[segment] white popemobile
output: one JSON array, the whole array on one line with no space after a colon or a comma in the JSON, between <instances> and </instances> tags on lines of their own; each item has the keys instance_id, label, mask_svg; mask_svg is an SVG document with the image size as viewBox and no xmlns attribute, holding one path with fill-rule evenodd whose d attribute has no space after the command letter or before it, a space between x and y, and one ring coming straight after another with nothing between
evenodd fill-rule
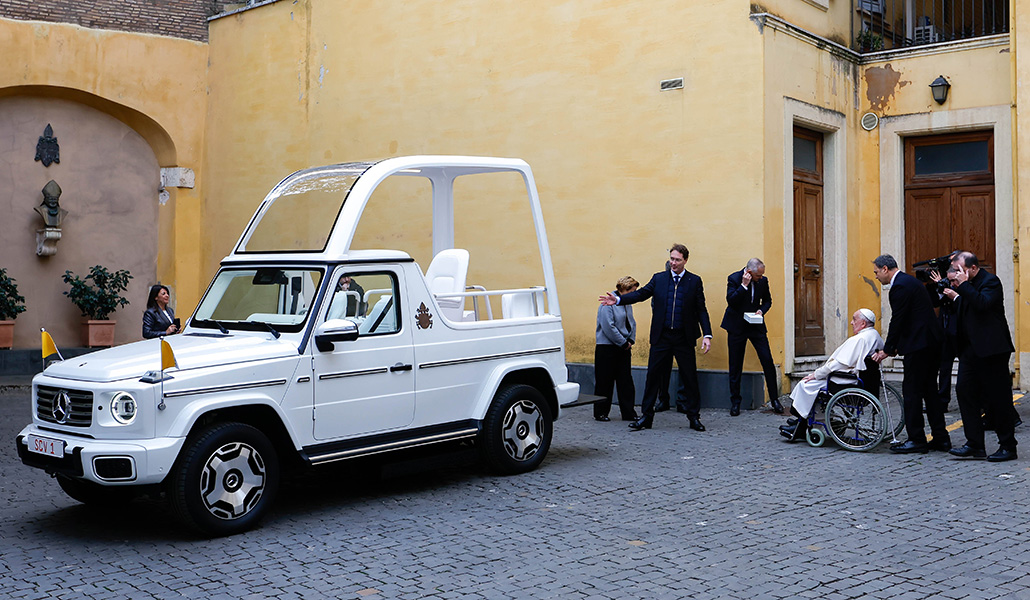
<instances>
[{"instance_id":1,"label":"white popemobile","mask_svg":"<svg viewBox=\"0 0 1030 600\"><path fill-rule=\"evenodd\" d=\"M78 501L111 505L143 492L163 492L184 523L209 535L227 535L254 527L273 502L281 471L443 442L472 441L494 471L516 474L536 468L546 456L560 407L576 403L580 386L568 382L561 314L540 204L530 167L522 160L455 156L417 156L313 168L296 172L279 183L265 198L180 335L166 338L178 365L163 371L159 340L145 340L51 364L33 380L33 422L16 437L21 461L56 476L62 490ZM470 253L454 247L454 182L461 177L503 172L519 174L525 184L542 265L543 286L489 291L465 282ZM434 258L425 274L406 252L387 250L351 250L355 229L372 192L388 177L428 177L432 186ZM502 318L492 318L488 296L501 296Z\"/></svg>"}]
</instances>

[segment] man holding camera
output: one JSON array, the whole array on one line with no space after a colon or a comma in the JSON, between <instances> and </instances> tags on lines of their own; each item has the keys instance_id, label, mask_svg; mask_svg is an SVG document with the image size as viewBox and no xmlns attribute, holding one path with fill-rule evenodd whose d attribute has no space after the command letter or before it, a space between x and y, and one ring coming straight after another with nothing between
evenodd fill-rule
<instances>
[{"instance_id":1,"label":"man holding camera","mask_svg":"<svg viewBox=\"0 0 1030 600\"><path fill-rule=\"evenodd\" d=\"M937 377L944 334L933 310L930 294L916 278L901 271L893 256L885 254L874 259L874 274L882 286L889 287L891 318L884 349L873 354L872 359L880 363L886 356L904 355L903 395L905 422L908 438L907 442L891 445L890 450L898 454L917 453L924 454L931 450L947 451L951 449L950 437L946 427L943 407L937 399ZM928 443L925 435L922 408L924 404L933 439Z\"/></svg>"},{"instance_id":2,"label":"man holding camera","mask_svg":"<svg viewBox=\"0 0 1030 600\"><path fill-rule=\"evenodd\" d=\"M959 368L956 388L966 439L966 445L950 450L951 454L963 458L985 458L993 463L1017 459L1014 431L1015 422L1011 396L1011 381L1008 366L1010 355L1014 350L1005 315L1002 285L998 277L980 268L978 259L973 253L964 251L956 256L947 275L953 286L942 291L953 301L958 300L958 330ZM986 457L982 412L994 426L999 442L1000 450Z\"/></svg>"}]
</instances>

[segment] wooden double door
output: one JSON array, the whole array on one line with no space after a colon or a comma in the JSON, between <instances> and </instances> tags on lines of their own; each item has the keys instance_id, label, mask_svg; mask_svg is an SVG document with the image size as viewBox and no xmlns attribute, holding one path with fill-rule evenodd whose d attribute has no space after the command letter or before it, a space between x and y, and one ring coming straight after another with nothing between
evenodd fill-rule
<instances>
[{"instance_id":1,"label":"wooden double door","mask_svg":"<svg viewBox=\"0 0 1030 600\"><path fill-rule=\"evenodd\" d=\"M905 139L905 254L908 264L900 266L911 273L913 263L945 255L954 250L968 250L977 255L983 268L996 273L995 198L992 131L950 135L925 136Z\"/></svg>"}]
</instances>

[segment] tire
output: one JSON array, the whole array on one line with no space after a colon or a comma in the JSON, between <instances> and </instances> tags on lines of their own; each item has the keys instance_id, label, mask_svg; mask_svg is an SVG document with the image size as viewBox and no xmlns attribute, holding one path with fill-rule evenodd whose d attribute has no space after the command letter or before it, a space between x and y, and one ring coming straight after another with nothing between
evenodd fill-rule
<instances>
[{"instance_id":1,"label":"tire","mask_svg":"<svg viewBox=\"0 0 1030 600\"><path fill-rule=\"evenodd\" d=\"M553 423L549 407L541 393L530 385L508 385L499 390L486 414L480 439L481 453L485 462L492 471L501 474L517 474L533 470L543 461L549 449L552 437Z\"/></svg>"},{"instance_id":2,"label":"tire","mask_svg":"<svg viewBox=\"0 0 1030 600\"><path fill-rule=\"evenodd\" d=\"M880 401L866 391L855 388L850 388L841 391L834 395L827 404L825 418L828 433L841 447L854 451L866 451L878 445L888 431L886 414Z\"/></svg>"},{"instance_id":3,"label":"tire","mask_svg":"<svg viewBox=\"0 0 1030 600\"><path fill-rule=\"evenodd\" d=\"M279 462L274 448L265 435L252 426L239 423L224 423L211 426L188 439L170 477L168 496L174 512L185 525L212 537L230 535L248 530L255 526L266 513L273 502L279 481Z\"/></svg>"},{"instance_id":4,"label":"tire","mask_svg":"<svg viewBox=\"0 0 1030 600\"><path fill-rule=\"evenodd\" d=\"M904 409L902 394L894 384L884 382L881 394L881 401L885 408L889 408L891 421L893 421L893 435L897 437L905 428Z\"/></svg>"},{"instance_id":5,"label":"tire","mask_svg":"<svg viewBox=\"0 0 1030 600\"><path fill-rule=\"evenodd\" d=\"M87 480L69 477L64 475L56 475L59 486L71 498L90 507L106 509L117 509L121 503L133 501L139 494L135 488L130 486L106 486Z\"/></svg>"},{"instance_id":6,"label":"tire","mask_svg":"<svg viewBox=\"0 0 1030 600\"><path fill-rule=\"evenodd\" d=\"M810 427L805 434L807 443L813 447L821 447L825 442L826 437L822 430L815 427Z\"/></svg>"}]
</instances>

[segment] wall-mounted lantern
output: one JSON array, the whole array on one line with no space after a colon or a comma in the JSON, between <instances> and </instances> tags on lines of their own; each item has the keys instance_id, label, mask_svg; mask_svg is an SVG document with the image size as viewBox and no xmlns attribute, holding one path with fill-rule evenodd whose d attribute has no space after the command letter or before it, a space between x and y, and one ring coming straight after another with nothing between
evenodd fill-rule
<instances>
[{"instance_id":1,"label":"wall-mounted lantern","mask_svg":"<svg viewBox=\"0 0 1030 600\"><path fill-rule=\"evenodd\" d=\"M947 99L951 84L947 81L943 75L941 75L930 84L930 86L933 98L938 104L943 104Z\"/></svg>"}]
</instances>

